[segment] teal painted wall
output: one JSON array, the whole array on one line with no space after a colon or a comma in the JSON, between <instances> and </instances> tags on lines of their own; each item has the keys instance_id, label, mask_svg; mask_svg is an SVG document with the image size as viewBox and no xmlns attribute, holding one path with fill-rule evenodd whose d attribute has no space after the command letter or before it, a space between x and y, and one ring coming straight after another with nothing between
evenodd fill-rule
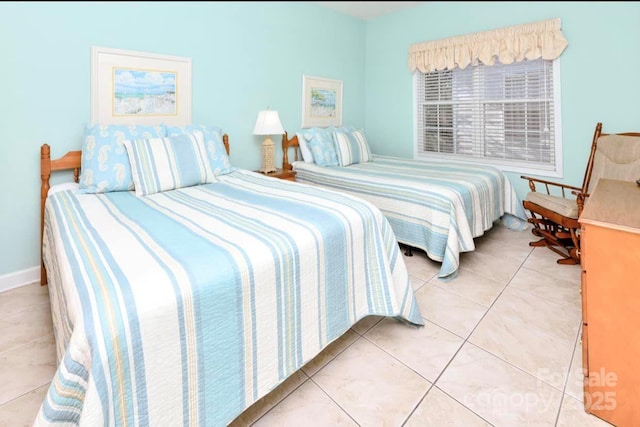
<instances>
[{"instance_id":1,"label":"teal painted wall","mask_svg":"<svg viewBox=\"0 0 640 427\"><path fill-rule=\"evenodd\" d=\"M268 106L279 112L284 127L290 134L301 127L302 74L344 80L343 117L346 123L364 126L364 100L365 22L309 3L299 2L202 2L140 2L72 3L58 2L0 3L0 51L3 55L0 70L0 148L0 276L39 265L39 146L45 142L51 145L53 158L80 147L83 128L90 118L90 47L95 46L192 57L193 123L217 125L230 135L232 164L255 170L260 166L260 137L251 135L258 112ZM281 153L278 149L276 163L281 163Z\"/></svg>"},{"instance_id":2,"label":"teal painted wall","mask_svg":"<svg viewBox=\"0 0 640 427\"><path fill-rule=\"evenodd\" d=\"M193 123L220 125L230 136L232 164L249 169L259 168L261 138L251 134L258 112L268 106L279 111L283 125L290 133L300 129L302 73L344 80L343 123L365 127L374 152L411 158L413 150L412 77L407 68L408 47L414 43L551 18L560 17L569 45L561 57L562 133L564 148L564 178L559 181L577 185L581 180L595 123L602 120L606 132L640 130L636 103L640 96L640 55L640 2L432 2L366 22L305 2L220 2L36 3L0 3L0 50L3 62L0 72L0 116L0 275L39 265L39 146L45 142L51 144L53 157L80 147L83 128L90 118L90 46L97 46L191 57L193 72ZM522 198L528 189L517 174L508 174ZM277 151L277 164L282 154Z\"/></svg>"},{"instance_id":3,"label":"teal painted wall","mask_svg":"<svg viewBox=\"0 0 640 427\"><path fill-rule=\"evenodd\" d=\"M366 130L373 152L410 158L413 154L413 89L412 76L407 67L408 51L411 44L514 25L559 17L568 46L560 57L562 133L564 177L550 179L580 186L582 180L596 123L602 121L604 132L640 131L640 116L638 108L640 95L640 2L426 2L425 4L368 22L366 34ZM524 198L529 188L517 173L507 173L520 197Z\"/></svg>"}]
</instances>

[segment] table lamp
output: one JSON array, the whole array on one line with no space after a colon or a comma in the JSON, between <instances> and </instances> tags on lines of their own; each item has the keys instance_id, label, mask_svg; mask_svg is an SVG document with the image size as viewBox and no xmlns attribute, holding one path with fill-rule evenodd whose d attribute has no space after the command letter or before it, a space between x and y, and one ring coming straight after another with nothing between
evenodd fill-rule
<instances>
[{"instance_id":1,"label":"table lamp","mask_svg":"<svg viewBox=\"0 0 640 427\"><path fill-rule=\"evenodd\" d=\"M267 110L260 111L253 131L253 135L266 135L266 136L262 144L262 165L260 172L265 173L274 172L276 171L274 159L274 144L269 135L280 135L284 134L284 130L281 124L279 116L277 111L270 110L267 108Z\"/></svg>"}]
</instances>

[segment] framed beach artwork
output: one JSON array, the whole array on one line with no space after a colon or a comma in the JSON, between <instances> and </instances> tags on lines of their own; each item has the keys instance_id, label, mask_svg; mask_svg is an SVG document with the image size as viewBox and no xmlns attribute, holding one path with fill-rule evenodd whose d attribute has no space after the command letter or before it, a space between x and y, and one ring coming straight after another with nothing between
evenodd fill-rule
<instances>
[{"instance_id":1,"label":"framed beach artwork","mask_svg":"<svg viewBox=\"0 0 640 427\"><path fill-rule=\"evenodd\" d=\"M303 75L302 94L303 101L302 110L302 128L317 127L342 126L342 115L343 85L342 81L324 78Z\"/></svg>"},{"instance_id":2,"label":"framed beach artwork","mask_svg":"<svg viewBox=\"0 0 640 427\"><path fill-rule=\"evenodd\" d=\"M191 106L192 102L191 85L191 58L163 55L158 54L97 47L91 47L91 123L110 124L137 124L156 125L162 123L169 125L186 125L191 123Z\"/></svg>"}]
</instances>

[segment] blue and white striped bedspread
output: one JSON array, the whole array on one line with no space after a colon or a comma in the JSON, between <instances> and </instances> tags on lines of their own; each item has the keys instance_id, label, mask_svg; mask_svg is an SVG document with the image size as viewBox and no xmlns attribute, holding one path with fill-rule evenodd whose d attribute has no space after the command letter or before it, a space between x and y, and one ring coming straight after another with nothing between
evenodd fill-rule
<instances>
[{"instance_id":1,"label":"blue and white striped bedspread","mask_svg":"<svg viewBox=\"0 0 640 427\"><path fill-rule=\"evenodd\" d=\"M439 278L449 281L457 276L460 253L476 249L472 238L478 237L492 227L494 221L507 214L523 220L516 222L515 228L521 229L527 219L522 205L508 179L503 173L494 167L470 164L418 161L375 155L372 161L343 167L337 166L321 167L313 163L295 162L296 181L329 188L362 197L377 206L389 220L399 242L424 250L431 259L442 262Z\"/></svg>"},{"instance_id":2,"label":"blue and white striped bedspread","mask_svg":"<svg viewBox=\"0 0 640 427\"><path fill-rule=\"evenodd\" d=\"M318 188L262 176L242 169L220 178L220 182L139 197L130 192L83 195L63 190L47 199L44 249L60 363L35 424L130 425L225 425L310 360L364 316L374 314L394 317L413 324L423 323L392 228L380 211L364 200Z\"/></svg>"}]
</instances>

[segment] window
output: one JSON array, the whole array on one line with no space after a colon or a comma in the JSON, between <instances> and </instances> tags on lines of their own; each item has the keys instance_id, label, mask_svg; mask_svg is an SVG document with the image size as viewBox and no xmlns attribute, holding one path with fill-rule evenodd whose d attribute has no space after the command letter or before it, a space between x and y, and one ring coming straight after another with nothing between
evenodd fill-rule
<instances>
[{"instance_id":1,"label":"window","mask_svg":"<svg viewBox=\"0 0 640 427\"><path fill-rule=\"evenodd\" d=\"M562 172L558 66L557 61L538 59L507 64L481 65L423 73L415 71L416 127L416 158L436 158L472 161L492 164L504 170L561 177Z\"/></svg>"}]
</instances>

